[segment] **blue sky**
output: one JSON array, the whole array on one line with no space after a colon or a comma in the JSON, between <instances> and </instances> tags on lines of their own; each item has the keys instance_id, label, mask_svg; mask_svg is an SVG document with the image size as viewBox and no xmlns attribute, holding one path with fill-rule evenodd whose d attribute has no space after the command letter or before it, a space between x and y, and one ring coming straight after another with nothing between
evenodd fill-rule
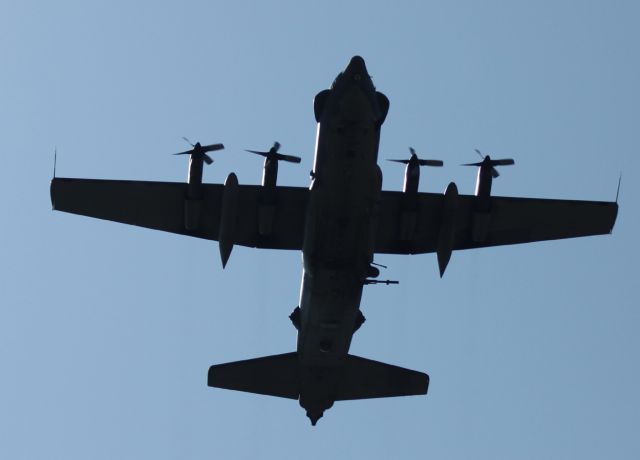
<instances>
[{"instance_id":1,"label":"blue sky","mask_svg":"<svg viewBox=\"0 0 640 460\"><path fill-rule=\"evenodd\" d=\"M0 457L13 459L266 458L433 458L457 459L536 458L640 458L639 329L638 286L638 128L640 100L638 55L640 7L632 1L340 2L4 2L0 4L0 142L3 164L0 188L5 203L0 248ZM430 373L431 384L428 396L337 403L313 429L295 401L206 388L206 371L211 364L291 351L295 349L295 331L286 317L297 304L301 271L300 253L235 248L226 270L221 269L217 244L51 211L48 190L55 145L58 149L58 176L175 181L186 180L187 159L168 155L186 148L181 136L228 146L205 171L205 181L220 182L233 170L242 184L260 182L261 160L242 151L282 142L284 152L303 156L302 165L281 165L280 184L307 186L315 139L312 96L329 86L354 53L364 57L377 88L388 96L392 105L382 132L380 158L401 157L410 145L426 157L443 159L446 167L423 171L421 191L440 192L453 179L462 193L473 193L476 171L456 165L477 160L473 148L517 160L494 183L495 195L614 200L618 176L622 172L621 208L613 235L455 253L442 281L434 255L377 257L400 286L367 286L361 307L368 320L354 338L352 353ZM397 165L381 161L385 190L400 190L404 171Z\"/></svg>"}]
</instances>

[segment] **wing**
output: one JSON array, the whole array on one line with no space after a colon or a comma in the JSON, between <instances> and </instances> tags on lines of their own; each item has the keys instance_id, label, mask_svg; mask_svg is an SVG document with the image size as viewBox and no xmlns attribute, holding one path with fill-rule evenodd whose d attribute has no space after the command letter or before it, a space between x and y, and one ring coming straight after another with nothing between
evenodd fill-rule
<instances>
[{"instance_id":1,"label":"wing","mask_svg":"<svg viewBox=\"0 0 640 460\"><path fill-rule=\"evenodd\" d=\"M595 235L611 233L616 219L618 207L617 203L610 202L542 199L503 197L490 197L489 212L477 212L477 196L460 195L455 202L453 213L453 234L452 249L457 250ZM381 195L378 220L375 253L412 254L433 252L437 251L443 225L445 199L443 194L419 193L411 208L416 211L408 211L407 200L403 193L384 191Z\"/></svg>"},{"instance_id":2,"label":"wing","mask_svg":"<svg viewBox=\"0 0 640 460\"><path fill-rule=\"evenodd\" d=\"M221 184L202 184L202 200L186 200L187 187L186 183L54 178L51 183L51 197L53 209L66 212L212 240L218 240L225 186ZM254 185L238 185L233 239L235 244L251 247L279 249L301 249L307 205L308 189L299 187L276 187L273 194L268 197L270 205L264 205L265 198L263 187Z\"/></svg>"}]
</instances>

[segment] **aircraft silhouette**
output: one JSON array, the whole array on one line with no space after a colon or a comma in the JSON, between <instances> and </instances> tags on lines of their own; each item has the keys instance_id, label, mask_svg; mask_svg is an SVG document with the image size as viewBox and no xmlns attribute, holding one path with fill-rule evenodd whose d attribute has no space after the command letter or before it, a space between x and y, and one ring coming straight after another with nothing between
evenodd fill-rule
<instances>
[{"instance_id":1,"label":"aircraft silhouette","mask_svg":"<svg viewBox=\"0 0 640 460\"><path fill-rule=\"evenodd\" d=\"M488 155L473 165L479 168L475 195L460 195L455 184L451 182L443 194L418 192L419 166L442 164L434 160L421 160L412 152L412 158L399 162L407 164L404 191L383 191L378 156L379 136L389 108L388 98L375 89L362 58L355 55L329 88L315 95L314 112L318 127L310 188L277 186L277 160L299 162L299 158L278 153L279 142L268 152L252 151L265 157L263 185L240 185L234 173L229 174L224 184L202 184L202 163L213 146L194 145L190 153L190 171L187 183L54 178L51 184L51 200L56 210L218 241L223 267L228 261L234 244L258 248L301 250L303 255L302 283L299 304L289 317L298 332L296 352L215 365L208 370L209 386L297 399L313 425L335 401L426 394L430 378L426 374L348 354L353 335L366 320L359 307L364 285L395 282L377 279L379 272L373 258L375 254L416 254L436 252L441 277L444 273L453 251L476 248L611 233L619 209L616 202L557 200L491 196L492 180L498 176L495 166L513 164L513 160L492 160Z\"/></svg>"}]
</instances>

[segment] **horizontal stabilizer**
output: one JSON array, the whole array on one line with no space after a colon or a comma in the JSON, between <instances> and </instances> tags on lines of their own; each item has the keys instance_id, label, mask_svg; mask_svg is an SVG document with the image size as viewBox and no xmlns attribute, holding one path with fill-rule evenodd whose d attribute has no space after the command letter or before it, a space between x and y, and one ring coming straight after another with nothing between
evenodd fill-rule
<instances>
[{"instance_id":1,"label":"horizontal stabilizer","mask_svg":"<svg viewBox=\"0 0 640 460\"><path fill-rule=\"evenodd\" d=\"M211 366L208 373L208 386L287 398L298 399L299 391L298 353L289 353L233 362Z\"/></svg>"},{"instance_id":2,"label":"horizontal stabilizer","mask_svg":"<svg viewBox=\"0 0 640 460\"><path fill-rule=\"evenodd\" d=\"M314 368L314 374L325 373L326 377L333 375L338 377L333 400L349 400L398 396L421 395L427 393L429 378L427 374L355 356L348 355L343 366ZM294 352L211 366L208 375L208 386L294 399L298 399L300 393L304 391L298 354Z\"/></svg>"},{"instance_id":3,"label":"horizontal stabilizer","mask_svg":"<svg viewBox=\"0 0 640 460\"><path fill-rule=\"evenodd\" d=\"M427 374L355 356L349 354L344 370L343 376L338 386L335 401L399 396L420 395L427 394L429 379Z\"/></svg>"}]
</instances>

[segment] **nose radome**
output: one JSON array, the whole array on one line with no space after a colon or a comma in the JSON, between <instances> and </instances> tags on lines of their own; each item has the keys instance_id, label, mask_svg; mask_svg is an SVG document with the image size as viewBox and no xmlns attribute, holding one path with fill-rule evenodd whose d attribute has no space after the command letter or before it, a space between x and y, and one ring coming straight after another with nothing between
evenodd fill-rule
<instances>
[{"instance_id":1,"label":"nose radome","mask_svg":"<svg viewBox=\"0 0 640 460\"><path fill-rule=\"evenodd\" d=\"M350 73L355 74L367 75L366 67L364 59L360 56L356 56L352 57L347 67L346 72Z\"/></svg>"}]
</instances>

